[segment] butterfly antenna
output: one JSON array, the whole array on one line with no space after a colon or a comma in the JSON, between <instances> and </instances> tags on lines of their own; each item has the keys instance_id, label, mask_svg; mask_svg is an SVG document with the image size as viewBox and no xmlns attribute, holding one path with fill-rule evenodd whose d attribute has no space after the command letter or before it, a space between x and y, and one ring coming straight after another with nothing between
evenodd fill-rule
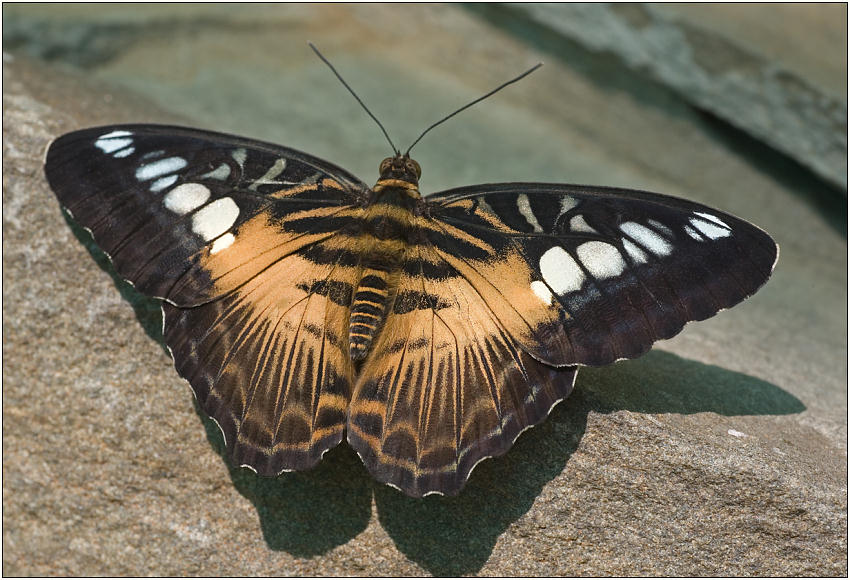
<instances>
[{"instance_id":1,"label":"butterfly antenna","mask_svg":"<svg viewBox=\"0 0 850 580\"><path fill-rule=\"evenodd\" d=\"M544 63L539 63L528 70L516 77L504 83L482 96L476 99L464 106L460 108L426 128L407 150L404 156L407 156L415 145L431 130L464 110L485 99L491 96L497 92L510 85L517 82L541 67Z\"/></svg>"},{"instance_id":2,"label":"butterfly antenna","mask_svg":"<svg viewBox=\"0 0 850 580\"><path fill-rule=\"evenodd\" d=\"M400 155L399 151L393 143L384 127L371 111L366 106L360 98L337 71L333 65L322 55L315 45L310 42L307 43L316 54L332 71L340 81L348 90L367 113L378 125L391 146L395 154Z\"/></svg>"}]
</instances>

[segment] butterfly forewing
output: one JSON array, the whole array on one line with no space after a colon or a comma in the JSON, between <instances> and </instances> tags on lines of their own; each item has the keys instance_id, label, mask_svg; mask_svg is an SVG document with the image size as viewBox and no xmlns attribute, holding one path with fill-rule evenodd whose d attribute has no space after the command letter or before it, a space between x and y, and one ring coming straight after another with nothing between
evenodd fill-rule
<instances>
[{"instance_id":1,"label":"butterfly forewing","mask_svg":"<svg viewBox=\"0 0 850 580\"><path fill-rule=\"evenodd\" d=\"M46 161L46 176L62 204L78 223L90 230L96 242L110 256L117 271L142 291L184 307L199 304L224 294L267 267L274 260L335 231L335 222L329 219L351 204L358 204L367 187L342 169L297 151L227 135L168 126L130 125L87 129L62 136L51 144ZM295 223L292 229L281 226L287 219Z\"/></svg>"},{"instance_id":2,"label":"butterfly forewing","mask_svg":"<svg viewBox=\"0 0 850 580\"><path fill-rule=\"evenodd\" d=\"M770 236L754 226L735 217L692 202L652 193L621 189L551 184L513 184L477 185L454 190L429 198L433 218L469 235L500 240L504 247L499 257L468 260L470 280L486 272L503 255L520 256L522 265L505 277L488 276L491 285L507 296L521 297L526 316L541 321L535 336L542 336L541 344L532 344L529 353L552 365L600 365L642 354L657 340L673 337L689 321L705 319L753 294L769 278L779 250Z\"/></svg>"}]
</instances>

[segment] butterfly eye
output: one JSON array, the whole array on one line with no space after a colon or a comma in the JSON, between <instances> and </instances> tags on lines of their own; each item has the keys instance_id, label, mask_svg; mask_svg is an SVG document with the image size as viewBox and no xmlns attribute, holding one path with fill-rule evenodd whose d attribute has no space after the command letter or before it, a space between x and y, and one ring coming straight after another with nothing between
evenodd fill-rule
<instances>
[{"instance_id":1,"label":"butterfly eye","mask_svg":"<svg viewBox=\"0 0 850 580\"><path fill-rule=\"evenodd\" d=\"M412 159L408 159L406 162L406 166L409 171L413 171L417 177L417 178L421 178L421 169L420 165L416 161Z\"/></svg>"},{"instance_id":2,"label":"butterfly eye","mask_svg":"<svg viewBox=\"0 0 850 580\"><path fill-rule=\"evenodd\" d=\"M385 158L381 163L379 167L379 174L383 175L386 172L391 168L392 164L392 158Z\"/></svg>"}]
</instances>

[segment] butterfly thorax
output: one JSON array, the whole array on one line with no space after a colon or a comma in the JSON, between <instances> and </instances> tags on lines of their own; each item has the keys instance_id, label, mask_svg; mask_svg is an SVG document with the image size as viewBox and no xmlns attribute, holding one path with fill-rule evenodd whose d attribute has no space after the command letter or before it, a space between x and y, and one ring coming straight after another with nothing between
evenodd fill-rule
<instances>
[{"instance_id":1,"label":"butterfly thorax","mask_svg":"<svg viewBox=\"0 0 850 580\"><path fill-rule=\"evenodd\" d=\"M383 161L380 168L381 176L372 190L372 199L363 209L361 239L363 243L360 279L353 298L349 327L350 354L353 361L360 361L366 357L373 341L380 331L395 295L399 272L410 237L414 235L416 217L422 205L421 195L418 190L419 165L408 157L398 155Z\"/></svg>"}]
</instances>

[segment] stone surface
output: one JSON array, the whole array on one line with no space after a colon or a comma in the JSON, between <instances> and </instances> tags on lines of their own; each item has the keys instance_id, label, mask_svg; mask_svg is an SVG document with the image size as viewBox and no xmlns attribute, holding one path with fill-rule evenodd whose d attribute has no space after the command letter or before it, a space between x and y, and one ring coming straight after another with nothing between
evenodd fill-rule
<instances>
[{"instance_id":1,"label":"stone surface","mask_svg":"<svg viewBox=\"0 0 850 580\"><path fill-rule=\"evenodd\" d=\"M672 88L686 101L721 118L783 152L847 192L847 6L843 4L632 4L581 3L569 4L524 3L512 5L516 13L594 51L613 53L627 65Z\"/></svg>"},{"instance_id":2,"label":"stone surface","mask_svg":"<svg viewBox=\"0 0 850 580\"><path fill-rule=\"evenodd\" d=\"M373 481L347 445L332 451L315 471L266 480L224 463L217 429L202 418L160 344L158 307L113 276L104 255L61 212L40 170L48 140L73 128L117 122L181 122L282 142L333 160L371 182L387 147L378 131L306 47L307 39L318 43L400 142L409 142L428 123L542 58L540 54L470 11L441 6L98 6L95 12L57 5L4 11L4 25L42 31L43 56L79 67L78 72L32 62L14 51L4 55L3 340L3 572L7 575L779 575L847 575L846 468L846 209L813 178L738 134L718 131L674 96L620 69L599 67L595 56L574 50L569 67L556 59L534 75L438 129L417 147L425 192L473 182L525 180L591 182L648 189L689 197L750 219L774 235L782 249L775 277L753 299L704 323L694 324L641 359L580 372L576 391L544 424L525 433L506 457L481 463L460 498L413 500Z\"/></svg>"}]
</instances>

